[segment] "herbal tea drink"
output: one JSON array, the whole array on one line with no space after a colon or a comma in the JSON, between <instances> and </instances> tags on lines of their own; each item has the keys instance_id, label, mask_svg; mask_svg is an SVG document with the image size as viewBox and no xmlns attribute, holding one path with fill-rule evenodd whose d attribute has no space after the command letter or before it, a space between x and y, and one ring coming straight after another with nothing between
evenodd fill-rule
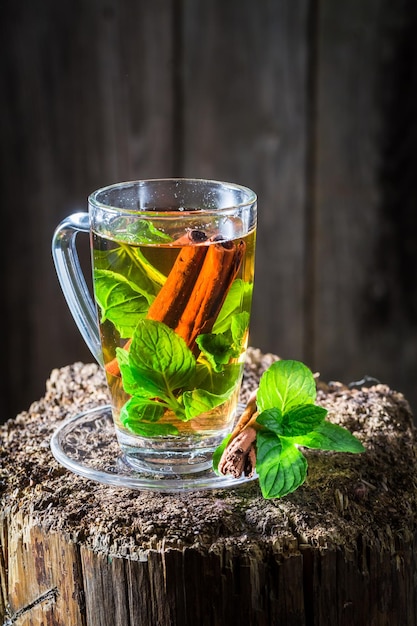
<instances>
[{"instance_id":1,"label":"herbal tea drink","mask_svg":"<svg viewBox=\"0 0 417 626\"><path fill-rule=\"evenodd\" d=\"M232 184L188 179L170 179L124 183L99 190L89 197L88 225L85 214L76 214L64 222L55 238L54 248L65 249L63 259L55 252L57 271L74 317L92 352L105 369L118 442L128 463L139 469L165 475L182 475L201 471L211 466L213 451L233 426L247 345L253 285L256 226L256 197L249 189ZM78 282L80 271L73 262L74 246L69 245L76 231L88 229L91 241L94 305ZM98 318L91 317L95 307Z\"/></svg>"},{"instance_id":2,"label":"herbal tea drink","mask_svg":"<svg viewBox=\"0 0 417 626\"><path fill-rule=\"evenodd\" d=\"M254 231L237 239L223 239L220 234L209 236L202 230L192 229L176 240L167 243L169 236L156 230L144 240L155 238L155 244L141 244L141 234L126 237L128 241L107 239L93 232L93 273L95 297L98 305L104 363L112 399L113 413L120 443L138 463L155 463L159 468L165 466L183 472L211 461L211 453L231 427L236 407L248 334L253 279ZM139 244L129 243L137 237Z\"/></svg>"}]
</instances>

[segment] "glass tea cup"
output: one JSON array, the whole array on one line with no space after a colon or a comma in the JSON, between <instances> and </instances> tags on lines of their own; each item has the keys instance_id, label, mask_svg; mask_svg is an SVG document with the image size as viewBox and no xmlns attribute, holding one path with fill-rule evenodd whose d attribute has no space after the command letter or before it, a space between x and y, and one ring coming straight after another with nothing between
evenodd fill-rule
<instances>
[{"instance_id":1,"label":"glass tea cup","mask_svg":"<svg viewBox=\"0 0 417 626\"><path fill-rule=\"evenodd\" d=\"M213 451L232 429L236 413L248 337L253 286L257 209L256 194L248 188L230 183L197 179L151 179L114 184L93 192L88 199L89 211L71 214L59 224L54 234L52 248L54 263L65 298L76 323L93 356L104 368L111 400L111 408L117 439L125 461L135 469L163 476L192 474L211 468ZM94 301L87 287L79 262L75 242L78 232L89 233L90 239Z\"/></svg>"}]
</instances>

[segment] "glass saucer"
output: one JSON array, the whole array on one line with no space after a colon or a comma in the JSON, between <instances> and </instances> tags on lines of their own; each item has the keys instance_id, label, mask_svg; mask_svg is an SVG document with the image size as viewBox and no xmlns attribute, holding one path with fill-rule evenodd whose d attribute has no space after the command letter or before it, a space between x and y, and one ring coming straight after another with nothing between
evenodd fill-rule
<instances>
[{"instance_id":1,"label":"glass saucer","mask_svg":"<svg viewBox=\"0 0 417 626\"><path fill-rule=\"evenodd\" d=\"M233 488L254 480L258 476L235 478L228 476L219 476L211 469L185 476L180 475L158 476L152 473L143 473L131 467L124 459L117 440L110 405L105 405L81 413L63 422L53 434L50 443L52 454L59 463L76 474L97 482L117 487L175 493L199 490Z\"/></svg>"}]
</instances>

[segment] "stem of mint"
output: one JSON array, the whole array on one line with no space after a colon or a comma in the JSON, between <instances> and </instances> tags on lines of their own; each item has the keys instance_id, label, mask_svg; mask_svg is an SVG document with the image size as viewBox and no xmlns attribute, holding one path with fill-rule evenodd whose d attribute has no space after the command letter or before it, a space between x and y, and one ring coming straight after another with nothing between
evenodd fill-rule
<instances>
[{"instance_id":1,"label":"stem of mint","mask_svg":"<svg viewBox=\"0 0 417 626\"><path fill-rule=\"evenodd\" d=\"M256 436L256 469L262 494L266 498L280 498L294 491L303 484L307 476L308 463L300 447L351 453L362 453L365 449L361 442L346 429L326 420L327 410L315 404L316 398L316 384L311 370L301 362L293 360L280 360L272 364L262 375L257 393L257 406L259 413L256 421L259 429ZM227 446L228 441L224 440L215 452L213 467L217 470L221 454Z\"/></svg>"}]
</instances>

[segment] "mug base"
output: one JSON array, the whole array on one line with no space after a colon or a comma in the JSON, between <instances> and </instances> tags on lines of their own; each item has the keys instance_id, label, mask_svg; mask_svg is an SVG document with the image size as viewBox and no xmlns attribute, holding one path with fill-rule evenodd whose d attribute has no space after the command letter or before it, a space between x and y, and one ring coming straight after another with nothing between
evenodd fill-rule
<instances>
[{"instance_id":1,"label":"mug base","mask_svg":"<svg viewBox=\"0 0 417 626\"><path fill-rule=\"evenodd\" d=\"M187 475L201 472L210 468L212 464L212 449L208 450L206 454L200 452L194 457L180 455L174 453L162 455L158 454L157 456L148 453L139 452L134 448L125 447L121 446L123 454L123 461L133 469L142 472L150 472L157 475L172 476Z\"/></svg>"},{"instance_id":2,"label":"mug base","mask_svg":"<svg viewBox=\"0 0 417 626\"><path fill-rule=\"evenodd\" d=\"M216 474L211 467L211 448L208 460L201 457L201 449L195 457L195 464L185 462L186 472L180 474L181 465L177 464L174 471L167 471L168 465L164 467L164 473L149 470L149 464L144 469L141 462L136 460L134 465L128 461L122 451L117 438L110 405L103 405L78 414L59 424L52 436L50 444L53 456L63 466L75 474L90 480L115 487L154 491L165 493L182 493L191 491L241 487L257 479L256 473L251 477L242 476L238 478ZM245 407L239 407L240 411Z\"/></svg>"},{"instance_id":3,"label":"mug base","mask_svg":"<svg viewBox=\"0 0 417 626\"><path fill-rule=\"evenodd\" d=\"M116 428L116 432L119 444L123 454L124 461L131 467L139 471L149 472L153 474L171 476L194 474L211 468L213 452L227 434L228 430L219 434L197 438L184 437L183 439L175 439L170 437L155 439L132 436Z\"/></svg>"}]
</instances>

